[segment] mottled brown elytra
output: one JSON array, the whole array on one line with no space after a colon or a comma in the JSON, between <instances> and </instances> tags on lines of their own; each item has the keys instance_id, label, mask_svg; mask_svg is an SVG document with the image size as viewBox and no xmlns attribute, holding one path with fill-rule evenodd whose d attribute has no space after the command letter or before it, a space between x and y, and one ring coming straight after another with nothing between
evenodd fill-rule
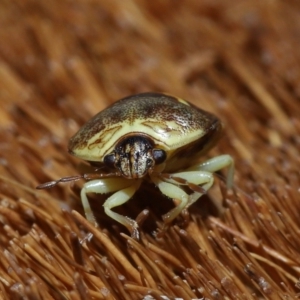
<instances>
[{"instance_id":1,"label":"mottled brown elytra","mask_svg":"<svg viewBox=\"0 0 300 300\"><path fill-rule=\"evenodd\" d=\"M227 187L232 186L234 167L233 159L228 155L221 155L200 163L199 158L215 145L222 134L222 124L218 118L212 114L200 109L184 100L163 93L143 93L124 98L116 102L96 115L83 126L71 139L69 143L69 152L73 155L87 161L98 167L104 166L112 171L108 173L90 174L67 177L38 186L38 188L49 188L60 182L67 182L83 178L87 180L81 191L81 197L87 220L97 225L87 197L87 193L109 193L114 192L104 203L105 214L127 227L133 236L137 236L137 223L133 220L110 210L128 201L134 194L140 186L145 177L150 179L164 195L177 200L178 204L173 210L163 216L164 222L169 223L204 194L213 184L213 173L228 166ZM187 186L192 190L191 194L186 193L182 186Z\"/></svg>"}]
</instances>

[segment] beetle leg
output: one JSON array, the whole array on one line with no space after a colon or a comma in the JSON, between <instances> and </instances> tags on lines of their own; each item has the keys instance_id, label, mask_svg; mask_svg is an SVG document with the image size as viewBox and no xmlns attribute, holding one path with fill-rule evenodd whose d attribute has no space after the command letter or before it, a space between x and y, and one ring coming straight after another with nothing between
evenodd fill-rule
<instances>
[{"instance_id":1,"label":"beetle leg","mask_svg":"<svg viewBox=\"0 0 300 300\"><path fill-rule=\"evenodd\" d=\"M189 200L189 196L183 189L178 186L177 186L172 183L166 182L161 179L157 176L151 176L151 179L154 183L160 190L163 194L170 198L176 199L179 200L179 204L176 207L166 214L162 216L163 219L165 223L169 223L177 217L182 211L186 206Z\"/></svg>"},{"instance_id":2,"label":"beetle leg","mask_svg":"<svg viewBox=\"0 0 300 300\"><path fill-rule=\"evenodd\" d=\"M234 168L234 162L233 158L229 155L221 155L216 157L215 157L208 160L197 165L195 165L187 169L189 171L194 171L198 170L201 171L205 171L213 173L222 169L228 167L227 178L226 182L227 188L231 188L233 184Z\"/></svg>"},{"instance_id":3,"label":"beetle leg","mask_svg":"<svg viewBox=\"0 0 300 300\"><path fill-rule=\"evenodd\" d=\"M136 180L134 181L130 181L134 183L133 184L126 188L118 191L108 198L103 205L104 207L105 213L110 217L123 225L130 231L133 238L138 239L138 225L136 221L112 211L111 209L117 206L119 206L123 204L129 200L134 194L140 186L142 181L143 180Z\"/></svg>"},{"instance_id":4,"label":"beetle leg","mask_svg":"<svg viewBox=\"0 0 300 300\"><path fill-rule=\"evenodd\" d=\"M204 194L209 190L212 185L214 181L214 178L212 173L205 171L189 171L185 172L181 172L172 174L170 174L168 179L164 179L167 181L176 185L177 184L183 184L188 186L195 192L191 194L190 193L188 202L184 208L188 208L189 206L195 202ZM199 189L194 188L194 186L199 187L197 186L201 184L201 189L197 190ZM178 179L180 179L179 181L178 183Z\"/></svg>"},{"instance_id":5,"label":"beetle leg","mask_svg":"<svg viewBox=\"0 0 300 300\"><path fill-rule=\"evenodd\" d=\"M102 179L92 180L85 183L81 191L81 199L85 214L88 221L92 223L96 226L98 226L94 215L92 211L87 197L87 193L97 193L104 194L116 191L129 186L132 182L132 181L122 178L110 178L106 179Z\"/></svg>"},{"instance_id":6,"label":"beetle leg","mask_svg":"<svg viewBox=\"0 0 300 300\"><path fill-rule=\"evenodd\" d=\"M160 176L164 182L165 181L170 182L177 185L183 185L187 186L193 191L201 193L206 193L206 190L202 188L202 187L191 182L190 182L182 177L174 176L174 174L165 173L161 173Z\"/></svg>"}]
</instances>

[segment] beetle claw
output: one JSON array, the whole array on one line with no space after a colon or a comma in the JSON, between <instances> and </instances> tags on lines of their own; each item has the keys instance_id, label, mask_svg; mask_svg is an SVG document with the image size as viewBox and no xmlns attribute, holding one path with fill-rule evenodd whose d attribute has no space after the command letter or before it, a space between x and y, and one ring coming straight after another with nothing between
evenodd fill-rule
<instances>
[{"instance_id":1,"label":"beetle claw","mask_svg":"<svg viewBox=\"0 0 300 300\"><path fill-rule=\"evenodd\" d=\"M154 232L154 236L158 239L162 238L167 234L165 233L169 230L170 226L170 223L164 223L162 228L160 229L156 229L158 230Z\"/></svg>"},{"instance_id":2,"label":"beetle claw","mask_svg":"<svg viewBox=\"0 0 300 300\"><path fill-rule=\"evenodd\" d=\"M140 236L139 227L138 223L134 220L128 217L126 217L127 224L124 224L128 229L130 233L132 238L138 241L140 240Z\"/></svg>"},{"instance_id":3,"label":"beetle claw","mask_svg":"<svg viewBox=\"0 0 300 300\"><path fill-rule=\"evenodd\" d=\"M90 232L88 233L80 240L80 244L82 245L86 243L87 242L91 242L92 239L94 235Z\"/></svg>"}]
</instances>

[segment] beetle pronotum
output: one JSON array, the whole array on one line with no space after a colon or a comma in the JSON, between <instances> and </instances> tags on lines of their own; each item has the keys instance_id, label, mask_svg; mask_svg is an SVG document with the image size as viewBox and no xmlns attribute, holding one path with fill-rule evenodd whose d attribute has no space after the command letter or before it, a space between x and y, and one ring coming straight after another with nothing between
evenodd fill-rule
<instances>
[{"instance_id":1,"label":"beetle pronotum","mask_svg":"<svg viewBox=\"0 0 300 300\"><path fill-rule=\"evenodd\" d=\"M200 198L212 185L214 180L213 173L228 166L227 186L231 187L233 180L234 165L232 157L228 155L221 155L199 163L199 158L215 145L221 135L223 126L219 119L212 114L198 108L184 100L169 95L158 93L143 93L121 99L96 115L90 120L70 139L69 146L70 153L93 164L107 167L112 171L107 174L85 174L80 176L66 177L38 186L38 188L49 188L60 182L64 182L76 180L83 178L87 180L84 184L80 194L86 217L91 222L97 225L87 197L88 193L113 193L105 202L103 206L106 214L129 229L132 235L136 235L138 225L136 221L112 211L113 208L127 202L135 193L145 178L150 179L164 195L177 200L178 204L175 208L163 216L164 222L169 223L177 217L183 210L187 208ZM183 186L187 186L192 190L191 194L186 193Z\"/></svg>"}]
</instances>

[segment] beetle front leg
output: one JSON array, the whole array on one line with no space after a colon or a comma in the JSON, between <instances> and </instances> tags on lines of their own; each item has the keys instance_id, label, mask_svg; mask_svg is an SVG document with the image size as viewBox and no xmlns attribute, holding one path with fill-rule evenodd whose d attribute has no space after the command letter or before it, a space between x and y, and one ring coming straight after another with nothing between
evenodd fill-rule
<instances>
[{"instance_id":1,"label":"beetle front leg","mask_svg":"<svg viewBox=\"0 0 300 300\"><path fill-rule=\"evenodd\" d=\"M226 155L221 155L210 159L197 165L191 166L188 170L194 171L196 170L203 171L207 171L211 173L213 173L222 169L228 167L227 177L226 182L227 188L231 188L233 184L234 170L234 162L233 158L229 155L225 154Z\"/></svg>"},{"instance_id":2,"label":"beetle front leg","mask_svg":"<svg viewBox=\"0 0 300 300\"><path fill-rule=\"evenodd\" d=\"M123 225L130 231L132 237L136 239L138 239L138 225L136 221L112 211L111 209L117 206L119 206L123 204L129 200L134 194L137 191L141 184L142 180L135 180L133 184L126 188L115 193L107 199L103 205L104 207L105 213L110 217Z\"/></svg>"},{"instance_id":3,"label":"beetle front leg","mask_svg":"<svg viewBox=\"0 0 300 300\"><path fill-rule=\"evenodd\" d=\"M106 179L92 180L85 183L81 191L81 199L84 210L86 217L87 220L92 223L97 227L98 227L96 220L89 203L87 196L88 193L95 193L104 194L116 191L124 188L127 187L133 183L131 182L133 181L122 178L110 178Z\"/></svg>"},{"instance_id":4,"label":"beetle front leg","mask_svg":"<svg viewBox=\"0 0 300 300\"><path fill-rule=\"evenodd\" d=\"M187 205L189 200L189 195L179 187L171 183L163 181L163 180L156 176L151 176L151 178L155 185L159 188L162 193L168 197L174 199L178 199L179 203L176 207L166 214L162 216L163 219L165 223L169 223L173 221L182 211Z\"/></svg>"},{"instance_id":5,"label":"beetle front leg","mask_svg":"<svg viewBox=\"0 0 300 300\"><path fill-rule=\"evenodd\" d=\"M190 171L186 172L181 172L168 175L168 178L161 178L156 175L152 175L151 179L154 183L160 190L164 194L169 197L175 199L179 201L179 204L172 210L163 216L164 223L169 223L177 217L181 212L199 199L204 193L195 192L189 195L181 188L177 185L186 185L190 183L197 185L202 184L201 188L206 191L211 187L214 181L213 175L209 172L203 171ZM179 183L178 179L181 179Z\"/></svg>"},{"instance_id":6,"label":"beetle front leg","mask_svg":"<svg viewBox=\"0 0 300 300\"><path fill-rule=\"evenodd\" d=\"M213 174L209 172L203 171L189 171L187 172L181 172L172 174L168 174L168 178L164 178L164 181L165 180L176 185L187 185L192 189L194 188L190 186L190 184L198 185L196 186L201 185L201 190L202 188L203 192L200 192L195 189L194 189L194 193L190 194L188 202L185 208L187 208L199 199L202 195L208 191L213 184L214 180Z\"/></svg>"}]
</instances>

